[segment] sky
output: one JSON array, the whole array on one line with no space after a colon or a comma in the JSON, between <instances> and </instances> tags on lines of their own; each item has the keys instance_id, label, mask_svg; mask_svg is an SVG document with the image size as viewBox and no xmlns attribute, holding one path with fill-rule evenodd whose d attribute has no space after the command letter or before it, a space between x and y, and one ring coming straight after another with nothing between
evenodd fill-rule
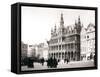
<instances>
[{"instance_id":1,"label":"sky","mask_svg":"<svg viewBox=\"0 0 100 77\"><path fill-rule=\"evenodd\" d=\"M35 7L30 7L22 6L21 9L22 9L21 12L21 22L22 20L21 25L22 28L21 33L22 37L21 38L22 41L27 44L37 44L45 42L46 44L46 41L50 39L51 35L51 28L55 28L54 27L56 23L57 29L60 25L60 21L61 13L63 13L64 22L64 26L67 27L69 25L75 24L75 19L77 22L79 15L80 17L81 22L85 28L87 27L89 23L91 23L95 24L95 11L93 10L87 10L71 9L65 9L51 8Z\"/></svg>"}]
</instances>

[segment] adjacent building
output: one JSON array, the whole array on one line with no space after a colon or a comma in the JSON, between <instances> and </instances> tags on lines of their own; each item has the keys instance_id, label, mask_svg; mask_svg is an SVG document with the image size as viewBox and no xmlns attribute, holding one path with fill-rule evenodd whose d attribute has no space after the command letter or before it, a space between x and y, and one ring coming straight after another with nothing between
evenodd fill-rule
<instances>
[{"instance_id":1,"label":"adjacent building","mask_svg":"<svg viewBox=\"0 0 100 77\"><path fill-rule=\"evenodd\" d=\"M93 59L93 58L95 54L95 25L91 23L87 26L87 28L82 27L81 36L81 56L82 60L88 60Z\"/></svg>"},{"instance_id":2,"label":"adjacent building","mask_svg":"<svg viewBox=\"0 0 100 77\"><path fill-rule=\"evenodd\" d=\"M48 45L44 43L40 43L36 45L29 45L28 48L28 57L32 57L43 58L47 59L48 57Z\"/></svg>"},{"instance_id":3,"label":"adjacent building","mask_svg":"<svg viewBox=\"0 0 100 77\"><path fill-rule=\"evenodd\" d=\"M23 43L22 41L21 46L21 59L23 59L27 57L28 47L28 45Z\"/></svg>"},{"instance_id":4,"label":"adjacent building","mask_svg":"<svg viewBox=\"0 0 100 77\"><path fill-rule=\"evenodd\" d=\"M81 32L81 60L86 60L86 55L87 47L86 34L86 27L85 29L82 25Z\"/></svg>"},{"instance_id":5,"label":"adjacent building","mask_svg":"<svg viewBox=\"0 0 100 77\"><path fill-rule=\"evenodd\" d=\"M49 49L48 51L48 55L49 59L51 57L55 58L54 57L57 59L61 59L59 60L64 59L68 59L74 61L79 61L80 59L80 38L81 24L80 17L78 17L78 21L77 22L75 21L76 22L72 25L67 26L65 24L64 26L64 21L63 14L61 14L60 22L60 26L59 28L55 27L57 26L55 25L54 29L51 30L51 37L49 41L48 42L47 40Z\"/></svg>"},{"instance_id":6,"label":"adjacent building","mask_svg":"<svg viewBox=\"0 0 100 77\"><path fill-rule=\"evenodd\" d=\"M37 51L40 58L48 59L48 45L44 43L40 43L38 46L38 50Z\"/></svg>"},{"instance_id":7,"label":"adjacent building","mask_svg":"<svg viewBox=\"0 0 100 77\"><path fill-rule=\"evenodd\" d=\"M37 45L28 45L28 57L36 57L37 55Z\"/></svg>"}]
</instances>

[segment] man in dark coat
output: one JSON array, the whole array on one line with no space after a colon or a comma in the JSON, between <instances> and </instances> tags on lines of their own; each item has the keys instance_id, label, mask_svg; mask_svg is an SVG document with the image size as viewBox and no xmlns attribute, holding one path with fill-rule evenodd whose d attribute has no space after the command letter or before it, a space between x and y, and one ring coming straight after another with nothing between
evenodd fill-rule
<instances>
[{"instance_id":1,"label":"man in dark coat","mask_svg":"<svg viewBox=\"0 0 100 77\"><path fill-rule=\"evenodd\" d=\"M44 64L44 58L41 59L42 67Z\"/></svg>"},{"instance_id":2,"label":"man in dark coat","mask_svg":"<svg viewBox=\"0 0 100 77\"><path fill-rule=\"evenodd\" d=\"M67 65L69 61L69 60L67 57Z\"/></svg>"},{"instance_id":3,"label":"man in dark coat","mask_svg":"<svg viewBox=\"0 0 100 77\"><path fill-rule=\"evenodd\" d=\"M53 67L56 68L57 68L58 62L56 58L54 56L53 63Z\"/></svg>"},{"instance_id":4,"label":"man in dark coat","mask_svg":"<svg viewBox=\"0 0 100 77\"><path fill-rule=\"evenodd\" d=\"M30 68L34 68L34 62L30 56L28 59L28 67Z\"/></svg>"},{"instance_id":5,"label":"man in dark coat","mask_svg":"<svg viewBox=\"0 0 100 77\"><path fill-rule=\"evenodd\" d=\"M53 64L53 62L52 64L53 60L52 57L48 59L47 63L48 69L49 67L52 68Z\"/></svg>"}]
</instances>

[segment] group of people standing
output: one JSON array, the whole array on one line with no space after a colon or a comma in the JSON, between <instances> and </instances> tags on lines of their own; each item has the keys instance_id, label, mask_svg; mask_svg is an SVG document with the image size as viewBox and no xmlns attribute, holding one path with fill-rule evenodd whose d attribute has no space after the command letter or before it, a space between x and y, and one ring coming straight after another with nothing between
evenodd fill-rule
<instances>
[{"instance_id":1,"label":"group of people standing","mask_svg":"<svg viewBox=\"0 0 100 77\"><path fill-rule=\"evenodd\" d=\"M48 68L57 68L58 62L56 58L51 58L53 57L49 58L47 61L47 64Z\"/></svg>"},{"instance_id":2,"label":"group of people standing","mask_svg":"<svg viewBox=\"0 0 100 77\"><path fill-rule=\"evenodd\" d=\"M60 59L56 59L54 56L54 58L50 57L47 61L47 64L48 68L57 68L58 62L60 62ZM65 64L66 62L68 64L69 63L69 59L68 58L63 60Z\"/></svg>"},{"instance_id":3,"label":"group of people standing","mask_svg":"<svg viewBox=\"0 0 100 77\"><path fill-rule=\"evenodd\" d=\"M40 63L43 67L45 62L46 62L48 68L57 68L58 62L60 62L60 60L55 58L54 56L54 58L50 57L50 58L47 59L49 60L46 60L43 58L36 60L32 58L27 58L26 65L30 68L34 68L34 64L35 62L38 63ZM68 64L69 60L70 59L64 59L63 61L65 61L63 62Z\"/></svg>"}]
</instances>

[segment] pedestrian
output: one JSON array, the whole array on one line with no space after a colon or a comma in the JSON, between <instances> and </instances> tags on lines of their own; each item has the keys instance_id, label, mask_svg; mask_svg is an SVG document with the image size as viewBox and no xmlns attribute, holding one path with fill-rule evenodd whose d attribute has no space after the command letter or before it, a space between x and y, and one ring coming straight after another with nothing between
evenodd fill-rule
<instances>
[{"instance_id":1,"label":"pedestrian","mask_svg":"<svg viewBox=\"0 0 100 77\"><path fill-rule=\"evenodd\" d=\"M50 59L48 57L47 63L48 69L49 67L49 61Z\"/></svg>"},{"instance_id":2,"label":"pedestrian","mask_svg":"<svg viewBox=\"0 0 100 77\"><path fill-rule=\"evenodd\" d=\"M69 60L67 57L67 65L69 61Z\"/></svg>"},{"instance_id":3,"label":"pedestrian","mask_svg":"<svg viewBox=\"0 0 100 77\"><path fill-rule=\"evenodd\" d=\"M65 57L64 62L65 63L67 61Z\"/></svg>"},{"instance_id":4,"label":"pedestrian","mask_svg":"<svg viewBox=\"0 0 100 77\"><path fill-rule=\"evenodd\" d=\"M44 58L41 59L42 67L44 64Z\"/></svg>"},{"instance_id":5,"label":"pedestrian","mask_svg":"<svg viewBox=\"0 0 100 77\"><path fill-rule=\"evenodd\" d=\"M48 57L47 64L48 68L52 68L52 57L50 57L49 59Z\"/></svg>"},{"instance_id":6,"label":"pedestrian","mask_svg":"<svg viewBox=\"0 0 100 77\"><path fill-rule=\"evenodd\" d=\"M50 62L50 68L52 68L54 63L53 62L53 58L51 56L50 60L49 64Z\"/></svg>"},{"instance_id":7,"label":"pedestrian","mask_svg":"<svg viewBox=\"0 0 100 77\"><path fill-rule=\"evenodd\" d=\"M28 60L28 67L30 68L34 68L34 63L31 57L29 57Z\"/></svg>"},{"instance_id":8,"label":"pedestrian","mask_svg":"<svg viewBox=\"0 0 100 77\"><path fill-rule=\"evenodd\" d=\"M56 58L54 56L53 63L53 67L56 68L57 68L58 62Z\"/></svg>"},{"instance_id":9,"label":"pedestrian","mask_svg":"<svg viewBox=\"0 0 100 77\"><path fill-rule=\"evenodd\" d=\"M50 57L47 62L47 64L48 68L52 68L53 66L53 59L54 58Z\"/></svg>"}]
</instances>

